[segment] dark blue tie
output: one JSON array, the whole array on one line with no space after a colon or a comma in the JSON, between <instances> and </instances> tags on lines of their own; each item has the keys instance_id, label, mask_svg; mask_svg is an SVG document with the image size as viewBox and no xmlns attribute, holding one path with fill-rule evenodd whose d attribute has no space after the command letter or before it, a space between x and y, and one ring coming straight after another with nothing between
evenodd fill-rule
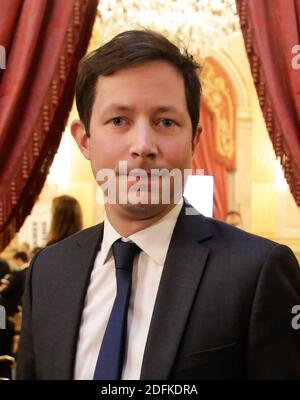
<instances>
[{"instance_id":1,"label":"dark blue tie","mask_svg":"<svg viewBox=\"0 0 300 400\"><path fill-rule=\"evenodd\" d=\"M132 270L134 257L139 250L138 246L131 242L123 242L119 240L112 245L112 250L115 261L117 289L117 293L106 329L98 357L94 374L94 380L117 380L121 378L126 343L127 325L127 316L130 297L132 276Z\"/></svg>"}]
</instances>

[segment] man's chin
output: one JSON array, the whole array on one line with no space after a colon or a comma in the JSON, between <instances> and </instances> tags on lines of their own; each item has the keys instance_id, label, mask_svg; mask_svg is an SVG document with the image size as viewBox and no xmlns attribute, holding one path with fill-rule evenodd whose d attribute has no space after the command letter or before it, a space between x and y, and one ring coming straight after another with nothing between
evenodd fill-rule
<instances>
[{"instance_id":1,"label":"man's chin","mask_svg":"<svg viewBox=\"0 0 300 400\"><path fill-rule=\"evenodd\" d=\"M132 219L148 219L165 213L173 207L171 204L144 204L140 203L134 204L129 203L125 204L118 204L118 207L120 207L124 213L128 214L129 215L130 214Z\"/></svg>"}]
</instances>

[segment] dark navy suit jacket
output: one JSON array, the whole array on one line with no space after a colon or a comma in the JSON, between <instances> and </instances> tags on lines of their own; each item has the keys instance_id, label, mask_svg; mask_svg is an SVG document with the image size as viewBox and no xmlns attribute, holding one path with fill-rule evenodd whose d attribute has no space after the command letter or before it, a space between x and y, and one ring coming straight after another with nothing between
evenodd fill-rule
<instances>
[{"instance_id":1,"label":"dark navy suit jacket","mask_svg":"<svg viewBox=\"0 0 300 400\"><path fill-rule=\"evenodd\" d=\"M293 306L300 303L300 271L298 262L289 248L248 233L218 221L199 215L185 215L185 205L180 213L169 247L157 295L143 358L141 379L300 379L300 330L293 329L291 322L293 317L292 310ZM34 259L28 272L25 297L23 303L23 325L19 352L17 360L17 379L72 379L81 317L88 285L96 254L101 246L104 225L100 224L83 231L41 251Z\"/></svg>"}]
</instances>

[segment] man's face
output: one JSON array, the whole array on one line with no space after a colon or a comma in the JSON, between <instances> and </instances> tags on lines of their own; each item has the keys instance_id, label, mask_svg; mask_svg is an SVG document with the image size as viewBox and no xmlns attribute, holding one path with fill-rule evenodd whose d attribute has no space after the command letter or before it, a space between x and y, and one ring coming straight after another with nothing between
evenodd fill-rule
<instances>
[{"instance_id":1,"label":"man's face","mask_svg":"<svg viewBox=\"0 0 300 400\"><path fill-rule=\"evenodd\" d=\"M119 161L126 161L128 173L136 168L141 168L150 174L151 169L160 169L165 168L169 171L176 168L182 171L191 167L193 144L197 143L199 130L192 144L192 126L187 107L183 77L172 65L165 61L152 61L125 69L119 71L109 76L103 76L99 77L96 88L96 93L91 115L89 137L85 134L83 126L80 122L74 121L72 125L72 132L82 152L91 162L93 172L96 177L99 170L110 168L117 174L117 194L121 179L126 180L127 191L137 182L129 181L128 176L118 176ZM166 204L116 204L122 212L133 213L135 218L148 218L162 212L170 206ZM171 203L174 203L174 189L171 180ZM150 179L148 176L145 183L149 183L148 189L151 189ZM161 189L161 177L159 183Z\"/></svg>"}]
</instances>

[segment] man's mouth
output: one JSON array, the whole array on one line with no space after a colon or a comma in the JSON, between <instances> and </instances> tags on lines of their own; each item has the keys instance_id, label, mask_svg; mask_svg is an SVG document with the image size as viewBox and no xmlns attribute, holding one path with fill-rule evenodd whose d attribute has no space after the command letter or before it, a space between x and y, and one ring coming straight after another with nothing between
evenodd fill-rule
<instances>
[{"instance_id":1,"label":"man's mouth","mask_svg":"<svg viewBox=\"0 0 300 400\"><path fill-rule=\"evenodd\" d=\"M138 170L134 169L130 171L127 174L117 173L117 176L123 177L134 178L138 178L142 179L147 177L148 178L154 178L154 179L168 175L168 171L166 168L162 169L159 169L157 168L150 171L142 170L136 171Z\"/></svg>"}]
</instances>

